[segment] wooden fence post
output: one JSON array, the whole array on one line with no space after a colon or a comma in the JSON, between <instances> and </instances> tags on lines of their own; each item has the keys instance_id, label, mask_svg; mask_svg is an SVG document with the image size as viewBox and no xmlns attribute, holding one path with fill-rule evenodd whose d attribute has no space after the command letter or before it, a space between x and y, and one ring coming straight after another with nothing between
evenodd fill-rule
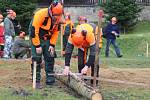
<instances>
[{"instance_id":1,"label":"wooden fence post","mask_svg":"<svg viewBox=\"0 0 150 100\"><path fill-rule=\"evenodd\" d=\"M149 53L149 44L147 42L146 47L146 56L148 59Z\"/></svg>"}]
</instances>

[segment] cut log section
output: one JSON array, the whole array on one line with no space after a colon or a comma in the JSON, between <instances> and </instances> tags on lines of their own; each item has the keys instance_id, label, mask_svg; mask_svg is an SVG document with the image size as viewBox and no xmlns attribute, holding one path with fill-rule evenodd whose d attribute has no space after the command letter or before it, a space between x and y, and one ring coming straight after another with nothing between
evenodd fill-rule
<instances>
[{"instance_id":1,"label":"cut log section","mask_svg":"<svg viewBox=\"0 0 150 100\"><path fill-rule=\"evenodd\" d=\"M74 90L79 94L91 100L102 100L102 96L99 91L90 86L89 86L86 84L85 83L82 79L75 74L70 72L70 75L68 76L57 75L55 76L56 78L57 79L64 83L68 86ZM57 65L55 65L54 69L55 73L63 73L63 68L61 66Z\"/></svg>"}]
</instances>

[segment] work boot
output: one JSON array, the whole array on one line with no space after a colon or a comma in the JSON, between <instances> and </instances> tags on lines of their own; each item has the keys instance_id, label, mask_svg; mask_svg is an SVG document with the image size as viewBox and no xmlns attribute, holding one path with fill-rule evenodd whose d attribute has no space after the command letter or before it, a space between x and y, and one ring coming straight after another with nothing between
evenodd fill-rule
<instances>
[{"instance_id":1,"label":"work boot","mask_svg":"<svg viewBox=\"0 0 150 100\"><path fill-rule=\"evenodd\" d=\"M107 54L105 54L105 57L108 58L110 56Z\"/></svg>"},{"instance_id":2,"label":"work boot","mask_svg":"<svg viewBox=\"0 0 150 100\"><path fill-rule=\"evenodd\" d=\"M118 55L120 56L116 56L119 58L120 58L124 55Z\"/></svg>"},{"instance_id":3,"label":"work boot","mask_svg":"<svg viewBox=\"0 0 150 100\"><path fill-rule=\"evenodd\" d=\"M53 85L55 82L55 78L50 78L52 79L46 80L46 85Z\"/></svg>"},{"instance_id":4,"label":"work boot","mask_svg":"<svg viewBox=\"0 0 150 100\"><path fill-rule=\"evenodd\" d=\"M39 83L41 82L36 82L36 88L38 89L42 89L43 88L41 84Z\"/></svg>"}]
</instances>

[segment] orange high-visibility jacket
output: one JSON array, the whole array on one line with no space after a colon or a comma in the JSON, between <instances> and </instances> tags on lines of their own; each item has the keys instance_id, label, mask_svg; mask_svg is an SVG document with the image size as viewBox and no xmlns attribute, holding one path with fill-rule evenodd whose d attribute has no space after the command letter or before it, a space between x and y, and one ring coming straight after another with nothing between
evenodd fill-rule
<instances>
[{"instance_id":1,"label":"orange high-visibility jacket","mask_svg":"<svg viewBox=\"0 0 150 100\"><path fill-rule=\"evenodd\" d=\"M51 34L50 43L50 44L55 45L57 40L59 31L58 30L58 26L51 30L52 21L48 13L48 8L43 8L45 9L42 9L36 12L34 16L32 26L33 26L35 30L34 31L34 37L32 37L32 41L33 45L37 46L36 47L40 46L40 38L41 40L40 33L40 29L47 31L50 36Z\"/></svg>"},{"instance_id":2,"label":"orange high-visibility jacket","mask_svg":"<svg viewBox=\"0 0 150 100\"><path fill-rule=\"evenodd\" d=\"M78 32L81 32L82 30L86 30L87 32L86 36L82 44L82 47L85 48L90 47L90 46L95 44L95 37L93 31L93 27L89 24L85 23L85 24L78 25L76 28L77 33ZM70 34L68 42L72 44L75 44L71 42L73 42ZM76 41L78 41L77 39Z\"/></svg>"}]
</instances>

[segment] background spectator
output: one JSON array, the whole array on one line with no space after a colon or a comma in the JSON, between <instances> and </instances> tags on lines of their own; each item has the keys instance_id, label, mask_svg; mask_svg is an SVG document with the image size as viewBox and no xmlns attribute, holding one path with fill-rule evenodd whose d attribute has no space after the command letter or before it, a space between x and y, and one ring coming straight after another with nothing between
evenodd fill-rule
<instances>
[{"instance_id":1,"label":"background spectator","mask_svg":"<svg viewBox=\"0 0 150 100\"><path fill-rule=\"evenodd\" d=\"M106 39L107 40L105 54L106 57L109 57L109 48L111 44L114 46L117 57L122 57L121 52L120 54L120 49L117 44L116 41L116 37L119 37L120 31L119 33L119 28L117 24L117 18L116 17L112 17L111 20L110 24L109 22L108 24L104 30Z\"/></svg>"},{"instance_id":2,"label":"background spectator","mask_svg":"<svg viewBox=\"0 0 150 100\"><path fill-rule=\"evenodd\" d=\"M13 11L13 15L15 18L11 20L13 21L12 22L14 26L15 31L15 35L19 35L21 33L19 33L21 29L21 25L20 24L16 18L16 13L14 12Z\"/></svg>"},{"instance_id":3,"label":"background spectator","mask_svg":"<svg viewBox=\"0 0 150 100\"><path fill-rule=\"evenodd\" d=\"M0 57L4 56L3 55L4 43L4 29L3 16L1 12L0 13Z\"/></svg>"},{"instance_id":4,"label":"background spectator","mask_svg":"<svg viewBox=\"0 0 150 100\"><path fill-rule=\"evenodd\" d=\"M4 26L5 32L4 33L5 39L4 52L4 56L2 57L9 59L7 58L11 58L11 50L13 43L13 37L15 36L15 32L13 22L12 24L12 19L15 19L16 16L14 15L14 11L9 9L8 11L7 9L7 15L5 19L4 20Z\"/></svg>"},{"instance_id":5,"label":"background spectator","mask_svg":"<svg viewBox=\"0 0 150 100\"><path fill-rule=\"evenodd\" d=\"M16 59L21 58L23 58L26 54L28 59L30 56L30 46L27 42L26 40L25 42L25 37L26 33L22 31L20 31L19 35L14 42L14 44L12 50L14 55Z\"/></svg>"}]
</instances>

